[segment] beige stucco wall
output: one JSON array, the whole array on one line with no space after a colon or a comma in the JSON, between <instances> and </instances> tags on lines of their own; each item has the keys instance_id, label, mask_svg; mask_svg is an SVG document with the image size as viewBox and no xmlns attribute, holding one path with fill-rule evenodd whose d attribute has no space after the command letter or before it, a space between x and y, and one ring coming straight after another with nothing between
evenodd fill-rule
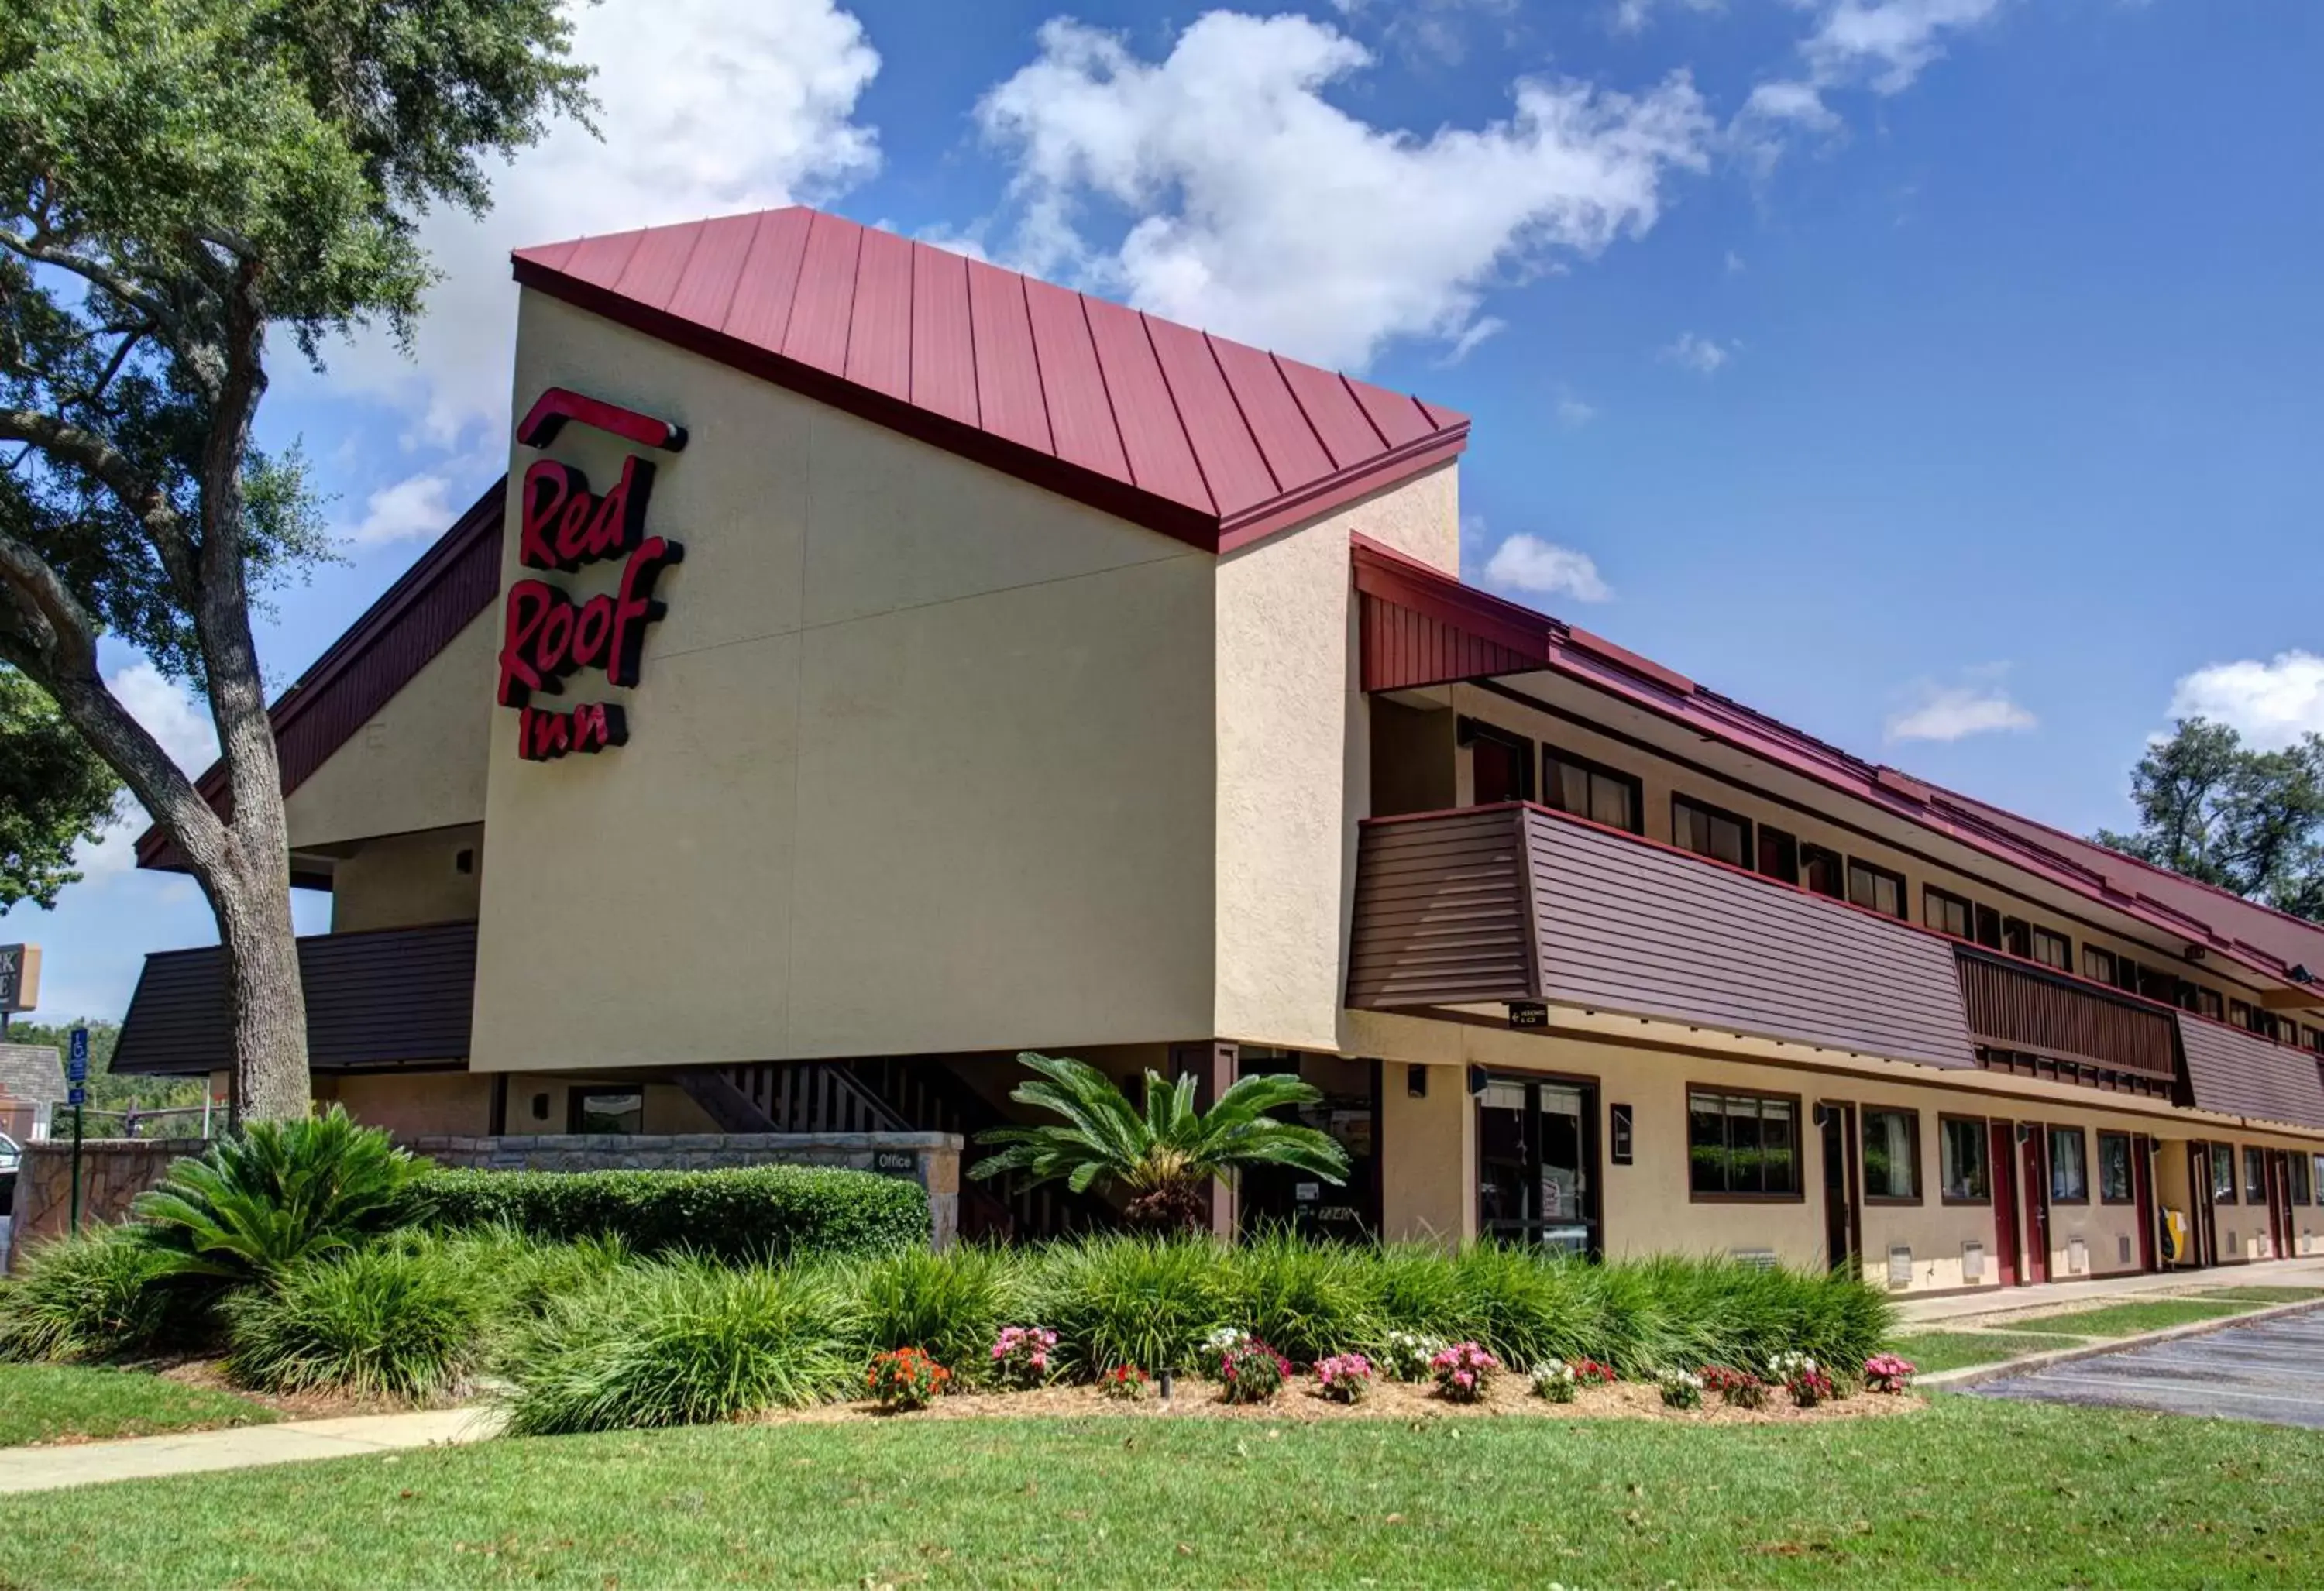
<instances>
[{"instance_id":1,"label":"beige stucco wall","mask_svg":"<svg viewBox=\"0 0 2324 1591\"><path fill-rule=\"evenodd\" d=\"M1370 768L1360 750L1368 722L1356 675L1349 537L1356 532L1457 573L1458 511L1455 466L1449 464L1311 523L1238 550L1219 560L1216 572L1217 913L1216 1034L1247 1043L1290 1048L1335 1048L1342 980L1342 930L1353 860L1351 814L1369 805Z\"/></svg>"},{"instance_id":2,"label":"beige stucco wall","mask_svg":"<svg viewBox=\"0 0 2324 1591\"><path fill-rule=\"evenodd\" d=\"M1440 1065L1419 1067L1427 1076L1425 1095L1415 1099L1406 1065L1388 1064L1382 1068L1380 1145L1383 1235L1391 1240L1433 1241L1453 1246L1475 1235L1475 1138L1471 1104L1462 1069Z\"/></svg>"},{"instance_id":3,"label":"beige stucco wall","mask_svg":"<svg viewBox=\"0 0 2324 1591\"><path fill-rule=\"evenodd\" d=\"M335 1101L363 1124L384 1128L399 1136L480 1134L487 1129L492 1080L482 1075L457 1072L320 1074L313 1081L318 1108Z\"/></svg>"},{"instance_id":4,"label":"beige stucco wall","mask_svg":"<svg viewBox=\"0 0 2324 1591\"><path fill-rule=\"evenodd\" d=\"M476 920L484 857L481 826L470 825L452 829L389 836L363 843L336 862L333 874L332 933ZM469 870L463 871L459 864L463 852L470 858Z\"/></svg>"},{"instance_id":5,"label":"beige stucco wall","mask_svg":"<svg viewBox=\"0 0 2324 1591\"><path fill-rule=\"evenodd\" d=\"M479 823L484 816L487 760L498 617L495 610L475 618L386 704L385 707L300 785L285 801L290 844L295 851L348 841Z\"/></svg>"},{"instance_id":6,"label":"beige stucco wall","mask_svg":"<svg viewBox=\"0 0 2324 1591\"><path fill-rule=\"evenodd\" d=\"M649 634L624 749L541 765L516 759L514 711L494 710L486 810L493 861L484 885L475 1063L484 1069L706 1062L1041 1044L1061 1048L1206 1034L1213 1027L1213 562L1207 555L529 292L521 311L516 399L560 383L683 422L692 434L685 454L661 462L648 529L684 542L687 558L661 579L669 616ZM601 489L616 479L622 447L570 426L554 449ZM578 598L607 588L619 570L599 565L560 582ZM595 672L575 676L562 702L622 698ZM515 576L513 511L503 579Z\"/></svg>"}]
</instances>

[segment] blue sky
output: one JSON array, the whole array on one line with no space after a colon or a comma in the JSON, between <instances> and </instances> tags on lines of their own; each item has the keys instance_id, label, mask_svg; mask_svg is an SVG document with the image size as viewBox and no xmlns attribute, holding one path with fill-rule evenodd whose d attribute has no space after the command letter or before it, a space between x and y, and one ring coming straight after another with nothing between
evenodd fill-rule
<instances>
[{"instance_id":1,"label":"blue sky","mask_svg":"<svg viewBox=\"0 0 2324 1591\"><path fill-rule=\"evenodd\" d=\"M505 451L512 245L805 198L1423 394L1475 417L1462 474L1466 572L1831 740L2077 831L2126 821L2126 770L2173 711L2205 709L2273 743L2324 722L2324 581L2318 577L2324 164L2324 7L2174 0L1315 0L1304 11L1237 13L990 0L972 11L916 0L610 0L581 17L580 51L601 66L603 143L565 128L502 176L493 218L431 217L427 235L446 273L412 362L376 340L339 350L321 378L279 355L262 435L306 446L346 541L347 561L281 593L261 645L276 685L288 683L498 471ZM47 946L43 1017L119 1014L144 952L216 937L189 881L127 871L114 840L51 914L20 906L0 932ZM211 754L201 713L129 654L106 656L118 691L189 765ZM327 899L300 896L302 927L327 926Z\"/></svg>"}]
</instances>

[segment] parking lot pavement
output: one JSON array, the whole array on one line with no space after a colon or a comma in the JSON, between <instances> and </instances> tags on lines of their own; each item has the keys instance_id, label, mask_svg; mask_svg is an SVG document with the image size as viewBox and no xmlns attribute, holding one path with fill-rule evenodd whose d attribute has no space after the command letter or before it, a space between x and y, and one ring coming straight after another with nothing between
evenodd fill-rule
<instances>
[{"instance_id":1,"label":"parking lot pavement","mask_svg":"<svg viewBox=\"0 0 2324 1591\"><path fill-rule=\"evenodd\" d=\"M1998 1379L1962 1389L1973 1395L2239 1419L2324 1430L2324 1311L2311 1310L2257 1323L2065 1363L2019 1376Z\"/></svg>"}]
</instances>

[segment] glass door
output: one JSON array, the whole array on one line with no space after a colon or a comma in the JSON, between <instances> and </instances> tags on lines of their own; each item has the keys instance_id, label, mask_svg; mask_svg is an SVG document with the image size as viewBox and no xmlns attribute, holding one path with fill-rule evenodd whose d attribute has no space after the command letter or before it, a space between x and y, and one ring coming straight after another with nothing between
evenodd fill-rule
<instances>
[{"instance_id":1,"label":"glass door","mask_svg":"<svg viewBox=\"0 0 2324 1591\"><path fill-rule=\"evenodd\" d=\"M1489 1078L1477 1101L1480 1231L1485 1237L1596 1257L1602 1252L1597 1185L1597 1089L1591 1084L1499 1076Z\"/></svg>"}]
</instances>

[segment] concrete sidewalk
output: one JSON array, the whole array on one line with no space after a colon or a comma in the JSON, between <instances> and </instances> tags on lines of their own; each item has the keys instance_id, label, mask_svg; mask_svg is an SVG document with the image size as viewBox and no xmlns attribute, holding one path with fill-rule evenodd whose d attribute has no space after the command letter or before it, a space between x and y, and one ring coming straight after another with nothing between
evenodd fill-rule
<instances>
[{"instance_id":1,"label":"concrete sidewalk","mask_svg":"<svg viewBox=\"0 0 2324 1591\"><path fill-rule=\"evenodd\" d=\"M1978 1319L2006 1326L2008 1317L2021 1311L2053 1310L2062 1306L2131 1301L2162 1295L2198 1297L2209 1291L2264 1286L2324 1287L2324 1255L2269 1261L2192 1272L2146 1274L2097 1280L1997 1289L1932 1298L1898 1300L1899 1321L1905 1328L1923 1328Z\"/></svg>"},{"instance_id":2,"label":"concrete sidewalk","mask_svg":"<svg viewBox=\"0 0 2324 1591\"><path fill-rule=\"evenodd\" d=\"M0 1494L33 1492L120 1480L161 1476L479 1441L497 1433L503 1417L494 1409L471 1408L370 1416L355 1416L98 1442L0 1449Z\"/></svg>"}]
</instances>

